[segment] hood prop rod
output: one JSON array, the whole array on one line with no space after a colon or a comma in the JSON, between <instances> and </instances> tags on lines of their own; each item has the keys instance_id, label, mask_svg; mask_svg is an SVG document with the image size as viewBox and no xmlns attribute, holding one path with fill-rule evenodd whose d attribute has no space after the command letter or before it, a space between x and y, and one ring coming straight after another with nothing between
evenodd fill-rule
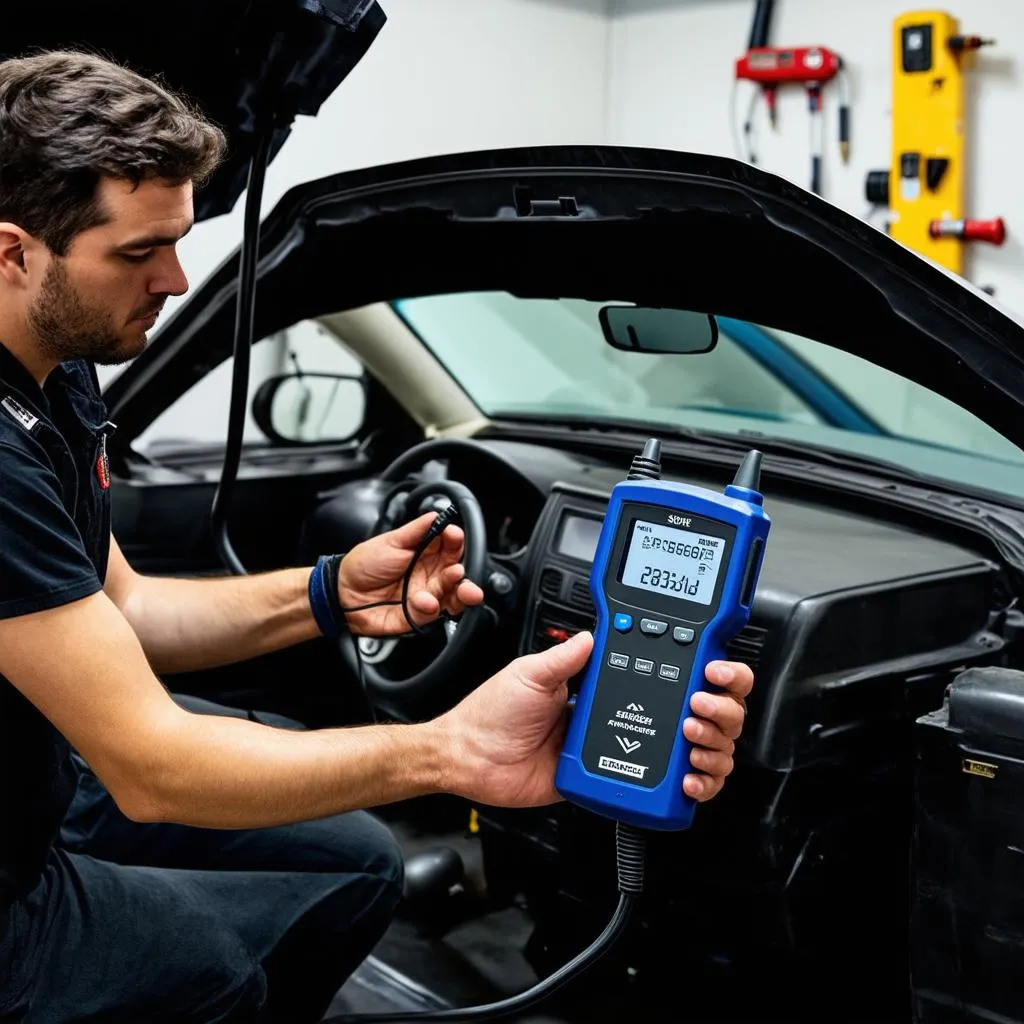
<instances>
[{"instance_id":1,"label":"hood prop rod","mask_svg":"<svg viewBox=\"0 0 1024 1024\"><path fill-rule=\"evenodd\" d=\"M243 238L240 251L239 282L236 313L231 392L230 396L226 448L220 479L211 509L211 528L215 545L222 562L235 575L246 575L247 571L235 552L228 534L227 519L240 461L247 406L260 230L260 213L265 175L274 133L275 120L269 117L258 135L249 170L245 200Z\"/></svg>"}]
</instances>

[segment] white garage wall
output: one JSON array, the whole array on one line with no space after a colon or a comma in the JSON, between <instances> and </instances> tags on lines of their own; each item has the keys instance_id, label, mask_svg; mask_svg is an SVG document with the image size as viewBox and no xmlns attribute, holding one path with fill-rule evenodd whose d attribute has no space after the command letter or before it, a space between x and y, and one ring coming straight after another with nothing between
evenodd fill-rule
<instances>
[{"instance_id":1,"label":"white garage wall","mask_svg":"<svg viewBox=\"0 0 1024 1024\"><path fill-rule=\"evenodd\" d=\"M383 0L389 22L363 62L314 118L303 118L268 171L263 206L265 214L288 188L300 181L356 167L452 151L532 144L605 142L736 155L729 119L733 64L746 45L755 0ZM1015 177L1017 97L1024 46L1024 4L1002 0L975 0L960 13L962 30L995 37L998 45L982 51L968 80L969 139L968 214L1006 217L1010 235L1004 248L975 245L968 253L967 276L978 285L994 287L999 302L1024 315L1024 218ZM837 93L830 86L825 95L824 195L859 217L868 213L863 184L867 170L889 166L891 20L908 6L895 0L860 0L855 4L801 0L778 0L772 26L772 42L796 45L818 43L836 48L848 63L852 106L851 163L842 166L836 148ZM796 86L779 92L779 131L773 134L759 105L757 147L761 165L806 186L809 168L807 115L803 90ZM227 365L202 389L157 421L144 438L191 437L218 441L225 433L229 377ZM242 237L242 200L231 214L197 226L179 248L190 280L198 283L222 261ZM273 371L282 353L265 348L253 358L253 376ZM751 86L745 82L736 92L736 113L745 112ZM899 394L889 396L911 419L923 415Z\"/></svg>"},{"instance_id":2,"label":"white garage wall","mask_svg":"<svg viewBox=\"0 0 1024 1024\"><path fill-rule=\"evenodd\" d=\"M381 0L389 20L359 66L322 107L316 118L299 118L288 141L267 170L263 204L265 214L289 188L302 181L365 166L444 153L497 147L573 141L604 141L607 23L604 0L578 0L571 4L529 0ZM229 215L198 226L179 247L187 270L198 281L216 267L242 236L243 199Z\"/></svg>"},{"instance_id":3,"label":"white garage wall","mask_svg":"<svg viewBox=\"0 0 1024 1024\"><path fill-rule=\"evenodd\" d=\"M364 166L443 153L517 145L603 142L606 131L607 0L382 0L389 20L361 63L314 118L299 118L288 141L267 170L262 208L265 215L288 189L301 181ZM213 271L242 239L243 197L230 214L197 225L178 247L183 266L193 286ZM219 374L213 390L223 391L223 402L210 401L209 390L202 400L183 402L146 434L146 441L161 437L223 438L226 432L228 373ZM183 301L171 298L165 306L165 318ZM120 370L105 371L105 381ZM253 360L254 374L263 365Z\"/></svg>"},{"instance_id":4,"label":"white garage wall","mask_svg":"<svg viewBox=\"0 0 1024 1024\"><path fill-rule=\"evenodd\" d=\"M728 118L735 60L746 50L755 0L611 0L609 142L736 155ZM968 171L966 213L981 218L1002 215L1010 235L1002 248L975 243L969 250L964 274L979 287L993 286L997 300L1018 314L1024 314L1024 212L1019 182L1021 70L1024 66L1024 4L1013 0L973 0L946 9L959 18L962 31L995 38L997 45L980 50L967 80ZM838 95L834 82L825 88L825 138L823 196L861 218L869 211L863 187L868 170L888 168L891 149L891 35L893 18L915 7L904 0L777 0L769 40L774 45L824 45L838 51L848 65L851 90L851 152L849 164L842 165L836 144ZM759 164L808 188L809 182L809 132L805 90L796 85L778 91L778 132L772 133L762 102L754 114ZM741 83L737 93L737 121L743 120L753 84Z\"/></svg>"}]
</instances>

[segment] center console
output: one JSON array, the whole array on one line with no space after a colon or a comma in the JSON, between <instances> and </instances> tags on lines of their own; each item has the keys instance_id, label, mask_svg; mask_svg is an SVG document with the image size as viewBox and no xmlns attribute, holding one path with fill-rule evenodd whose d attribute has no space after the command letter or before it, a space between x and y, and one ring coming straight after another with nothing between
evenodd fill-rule
<instances>
[{"instance_id":1,"label":"center console","mask_svg":"<svg viewBox=\"0 0 1024 1024\"><path fill-rule=\"evenodd\" d=\"M520 654L542 650L567 639L578 631L594 627L596 613L589 589L589 576L597 546L608 498L605 494L576 487L556 485L538 523L534 537L535 564L527 568L533 580L528 595ZM730 657L752 665L757 663L766 632L762 626L748 625L733 641L729 649ZM692 636L678 642L689 644L693 640Z\"/></svg>"}]
</instances>

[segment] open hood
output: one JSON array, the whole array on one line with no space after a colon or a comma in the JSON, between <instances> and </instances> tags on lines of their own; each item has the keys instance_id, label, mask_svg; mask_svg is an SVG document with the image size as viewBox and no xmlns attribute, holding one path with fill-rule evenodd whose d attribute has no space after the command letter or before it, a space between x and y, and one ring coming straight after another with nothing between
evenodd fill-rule
<instances>
[{"instance_id":1,"label":"open hood","mask_svg":"<svg viewBox=\"0 0 1024 1024\"><path fill-rule=\"evenodd\" d=\"M1024 328L984 295L867 224L779 177L740 162L702 155L617 147L587 146L499 150L438 157L349 172L302 184L285 194L262 224L254 319L255 339L310 317L384 300L463 290L504 290L526 296L620 300L704 310L801 334L854 353L945 395L1024 448ZM135 436L202 374L231 354L239 260L236 251L169 319L148 348L109 388L106 396L123 442Z\"/></svg>"},{"instance_id":2,"label":"open hood","mask_svg":"<svg viewBox=\"0 0 1024 1024\"><path fill-rule=\"evenodd\" d=\"M360 61L386 20L377 0L178 0L162 9L159 24L134 0L44 0L33 4L18 4L0 31L0 59L56 48L81 48L106 55L148 76L158 75L167 85L185 94L228 134L229 156L195 199L195 215L201 221L230 211L243 190L259 134L270 117L274 122L271 157L281 149L296 114L313 115Z\"/></svg>"}]
</instances>

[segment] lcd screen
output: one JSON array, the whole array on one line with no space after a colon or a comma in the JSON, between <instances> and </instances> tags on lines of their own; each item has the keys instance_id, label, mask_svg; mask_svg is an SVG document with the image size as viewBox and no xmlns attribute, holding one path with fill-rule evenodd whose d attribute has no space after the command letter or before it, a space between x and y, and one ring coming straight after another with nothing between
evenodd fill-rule
<instances>
[{"instance_id":1,"label":"lcd screen","mask_svg":"<svg viewBox=\"0 0 1024 1024\"><path fill-rule=\"evenodd\" d=\"M560 554L589 563L593 563L602 526L601 521L587 517L567 514L563 518L556 544L556 549Z\"/></svg>"},{"instance_id":2,"label":"lcd screen","mask_svg":"<svg viewBox=\"0 0 1024 1024\"><path fill-rule=\"evenodd\" d=\"M622 585L676 597L706 605L711 603L725 546L723 538L636 519L633 525L627 556L621 578Z\"/></svg>"}]
</instances>

